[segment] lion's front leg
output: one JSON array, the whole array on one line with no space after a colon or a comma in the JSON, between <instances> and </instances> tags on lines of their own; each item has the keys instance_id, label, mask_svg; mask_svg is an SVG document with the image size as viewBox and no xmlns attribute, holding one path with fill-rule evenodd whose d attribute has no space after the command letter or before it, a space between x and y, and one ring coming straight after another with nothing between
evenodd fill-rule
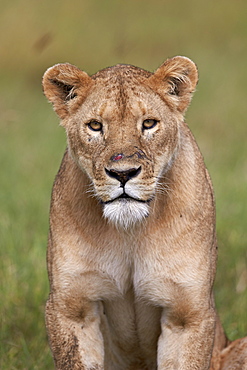
<instances>
[{"instance_id":1,"label":"lion's front leg","mask_svg":"<svg viewBox=\"0 0 247 370\"><path fill-rule=\"evenodd\" d=\"M174 370L208 370L210 366L210 362L214 338L215 324L215 313L213 309L202 312L188 318L185 312L184 318L180 317L169 317L165 311L163 313L161 322L162 332L159 339L158 346L158 370L163 370L167 369Z\"/></svg>"},{"instance_id":2,"label":"lion's front leg","mask_svg":"<svg viewBox=\"0 0 247 370\"><path fill-rule=\"evenodd\" d=\"M104 369L104 350L103 337L100 328L101 317L100 319L101 304L97 302L93 303L88 303L87 301L86 307L81 306L81 312L76 312L66 311L66 305L63 306L56 303L56 299L51 295L46 306L46 324L51 348L53 353L56 369L61 370L100 370Z\"/></svg>"}]
</instances>

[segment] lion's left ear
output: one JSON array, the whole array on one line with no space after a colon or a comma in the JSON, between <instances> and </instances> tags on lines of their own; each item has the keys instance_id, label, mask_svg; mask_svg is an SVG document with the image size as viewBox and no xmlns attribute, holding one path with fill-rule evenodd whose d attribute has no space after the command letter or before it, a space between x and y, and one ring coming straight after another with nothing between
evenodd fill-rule
<instances>
[{"instance_id":1,"label":"lion's left ear","mask_svg":"<svg viewBox=\"0 0 247 370\"><path fill-rule=\"evenodd\" d=\"M188 106L191 100L193 92L194 92L198 81L198 73L196 65L189 58L178 56L167 60L156 70L154 74L149 77L148 83L152 89L156 90L159 94L161 96L168 99L181 113L184 113Z\"/></svg>"},{"instance_id":2,"label":"lion's left ear","mask_svg":"<svg viewBox=\"0 0 247 370\"><path fill-rule=\"evenodd\" d=\"M75 66L68 63L62 64L57 64L47 70L44 75L42 81L44 93L49 101L52 102L55 111L62 120L67 118L71 112L70 111L73 107L73 109L81 103L86 97L89 91L93 84L93 82L86 72L82 71ZM73 104L74 100L76 100L78 104Z\"/></svg>"}]
</instances>

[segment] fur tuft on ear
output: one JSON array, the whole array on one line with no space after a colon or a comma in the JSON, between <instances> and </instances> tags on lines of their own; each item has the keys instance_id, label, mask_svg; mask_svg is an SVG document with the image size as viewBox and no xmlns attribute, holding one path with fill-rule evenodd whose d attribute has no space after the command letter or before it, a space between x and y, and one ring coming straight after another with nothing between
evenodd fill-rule
<instances>
[{"instance_id":1,"label":"fur tuft on ear","mask_svg":"<svg viewBox=\"0 0 247 370\"><path fill-rule=\"evenodd\" d=\"M175 105L176 109L182 113L184 113L188 106L192 98L192 94L195 90L198 80L198 73L196 65L189 58L178 56L173 58L166 60L155 72L148 80L148 83L152 89L156 90L158 94L166 99L166 101L171 102L173 107Z\"/></svg>"},{"instance_id":2,"label":"fur tuft on ear","mask_svg":"<svg viewBox=\"0 0 247 370\"><path fill-rule=\"evenodd\" d=\"M89 89L93 83L93 80L89 77L87 73L82 71L76 67L70 64L67 63L63 64L57 64L47 70L44 75L42 81L44 93L47 98L53 105L55 111L61 119L65 119L72 107L75 108L72 104L72 100L79 100L81 104L86 96Z\"/></svg>"}]
</instances>

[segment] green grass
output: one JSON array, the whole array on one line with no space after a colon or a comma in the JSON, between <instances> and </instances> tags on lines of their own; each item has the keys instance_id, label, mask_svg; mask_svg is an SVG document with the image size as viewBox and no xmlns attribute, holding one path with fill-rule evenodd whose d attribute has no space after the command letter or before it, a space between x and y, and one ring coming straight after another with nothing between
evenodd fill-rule
<instances>
[{"instance_id":1,"label":"green grass","mask_svg":"<svg viewBox=\"0 0 247 370\"><path fill-rule=\"evenodd\" d=\"M44 323L44 306L48 293L48 283L46 275L46 245L48 226L49 202L51 188L55 169L59 164L61 154L65 145L65 140L62 136L62 131L56 124L52 125L49 116L49 107L44 100L41 92L32 91L24 84L11 86L12 97L4 97L4 109L2 113L5 117L1 129L1 162L2 166L0 202L1 206L0 221L1 226L0 289L0 309L1 313L0 346L0 369L46 369L53 368L45 334Z\"/></svg>"},{"instance_id":2,"label":"green grass","mask_svg":"<svg viewBox=\"0 0 247 370\"><path fill-rule=\"evenodd\" d=\"M247 114L246 95L247 76L246 69L247 52L246 45L247 27L246 18L247 4L244 0L236 2L228 0L212 1L189 0L167 1L128 0L124 1L106 0L74 0L70 2L62 0L35 2L28 0L15 0L11 2L3 0L1 5L0 24L0 121L1 135L0 156L1 160L0 195L0 368L4 370L25 369L53 369L52 361L47 342L44 323L44 307L48 292L48 283L46 269L46 246L50 195L53 179L58 168L66 143L64 132L58 125L58 120L42 94L41 77L46 68L55 63L68 61L92 73L101 68L120 62L129 63L153 70L167 57L180 54L189 56L198 64L200 75L198 89L187 115L187 120L198 141L214 183L217 205L217 229L219 245L219 259L215 290L217 306L228 336L233 339L247 334L247 251L246 213L247 195L246 189L247 177L246 141L247 133L246 118Z\"/></svg>"}]
</instances>

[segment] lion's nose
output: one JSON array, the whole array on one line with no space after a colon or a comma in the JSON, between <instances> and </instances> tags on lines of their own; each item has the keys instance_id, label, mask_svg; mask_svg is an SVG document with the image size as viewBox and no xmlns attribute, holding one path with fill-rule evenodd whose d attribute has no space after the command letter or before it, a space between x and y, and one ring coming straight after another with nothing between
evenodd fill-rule
<instances>
[{"instance_id":1,"label":"lion's nose","mask_svg":"<svg viewBox=\"0 0 247 370\"><path fill-rule=\"evenodd\" d=\"M112 169L109 170L105 168L106 174L110 177L117 179L121 184L121 185L123 188L126 183L126 182L135 177L138 176L141 171L141 166L137 168L131 168L127 170L122 171L118 170Z\"/></svg>"}]
</instances>

